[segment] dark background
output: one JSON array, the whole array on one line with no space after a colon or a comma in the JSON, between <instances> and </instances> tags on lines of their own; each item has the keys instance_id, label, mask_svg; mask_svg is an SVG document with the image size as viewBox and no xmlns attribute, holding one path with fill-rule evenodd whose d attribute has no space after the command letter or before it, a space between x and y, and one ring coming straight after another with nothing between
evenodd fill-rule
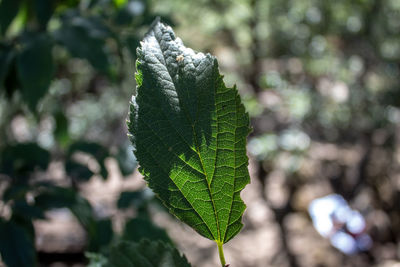
<instances>
[{"instance_id":1,"label":"dark background","mask_svg":"<svg viewBox=\"0 0 400 267\"><path fill-rule=\"evenodd\" d=\"M242 194L248 207L244 217L245 227L236 239L226 245L227 260L234 266L398 266L400 258L400 74L400 2L396 0L267 0L201 0L197 1L175 0L164 1L126 0L0 0L0 251L3 261L10 266L61 266L82 266L91 258L93 266L100 266L111 244L119 239L138 240L144 237L175 243L195 266L215 266L218 262L214 243L202 239L167 215L140 178L127 136L125 122L130 98L135 90L134 71L135 52L141 38L156 17L172 25L187 47L216 55L228 86L236 83L251 119L253 131L247 140L252 184ZM347 256L335 249L313 229L307 209L311 200L331 193L340 194L365 217L373 245L369 251Z\"/></svg>"}]
</instances>

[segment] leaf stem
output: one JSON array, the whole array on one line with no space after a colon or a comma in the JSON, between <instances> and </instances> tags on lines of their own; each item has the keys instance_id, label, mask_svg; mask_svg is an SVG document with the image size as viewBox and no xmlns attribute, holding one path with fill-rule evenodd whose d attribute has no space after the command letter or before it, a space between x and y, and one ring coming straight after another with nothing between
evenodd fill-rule
<instances>
[{"instance_id":1,"label":"leaf stem","mask_svg":"<svg viewBox=\"0 0 400 267\"><path fill-rule=\"evenodd\" d=\"M223 246L223 242L217 241L216 241L218 249L219 255L220 260L222 267L225 267L226 266L226 262L224 257Z\"/></svg>"}]
</instances>

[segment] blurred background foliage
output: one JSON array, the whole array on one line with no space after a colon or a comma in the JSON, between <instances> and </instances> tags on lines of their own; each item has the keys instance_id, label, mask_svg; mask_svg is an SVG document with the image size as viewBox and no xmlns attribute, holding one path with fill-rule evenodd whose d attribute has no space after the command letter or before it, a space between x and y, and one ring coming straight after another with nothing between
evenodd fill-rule
<instances>
[{"instance_id":1,"label":"blurred background foliage","mask_svg":"<svg viewBox=\"0 0 400 267\"><path fill-rule=\"evenodd\" d=\"M35 249L35 220L46 220L46 211L67 208L85 229L87 237L85 250L95 252L107 246L113 240L112 217L100 215L80 191L80 185L95 176L107 179L109 175L105 159L114 158L123 176L131 175L137 166L127 139L124 120L131 95L135 86L133 79L135 52L139 41L157 14L150 10L150 3L143 1L99 1L5 0L0 2L0 177L1 196L0 217L0 254L7 266L33 266L37 259ZM140 216L127 222L122 239L139 239L147 234L154 239L159 235L169 243L166 232L152 225L146 213L145 199L140 192L122 192L118 207L122 209L128 209L134 199L141 199L140 203L136 203ZM62 171L61 180L53 179L54 169ZM145 231L138 231L141 226Z\"/></svg>"},{"instance_id":2,"label":"blurred background foliage","mask_svg":"<svg viewBox=\"0 0 400 267\"><path fill-rule=\"evenodd\" d=\"M145 0L0 0L0 196L0 253L7 266L32 266L36 261L45 266L48 255L35 250L35 220L46 220L48 210L68 208L88 234L84 251L107 254L109 245L118 239L138 241L144 237L174 244L165 232L153 223L149 206L157 206L158 212L163 212L148 190L122 191L114 208L123 213L132 208L136 211L126 218L123 230L115 234L116 217L103 212L87 199L81 188L96 177L106 180L111 174L106 162L111 159L117 164L119 173L130 178L137 165L126 135L125 121L129 100L135 88L134 73L135 50L155 16L172 25L188 47L216 55L227 85L237 84L251 118L253 132L249 138L248 148L253 164L252 179L259 181L261 194L273 212L279 226L283 249L290 266L306 266L291 249L285 218L292 214L306 213L309 201L318 196L334 192L342 195L367 218L368 228L376 245L366 256L341 258L341 266L384 264L385 260L400 260L400 74L400 2L396 0L268 0L203 0L195 1L173 0L163 1ZM88 253L88 257L99 264L105 259L100 255ZM381 218L368 222L369 217Z\"/></svg>"}]
</instances>

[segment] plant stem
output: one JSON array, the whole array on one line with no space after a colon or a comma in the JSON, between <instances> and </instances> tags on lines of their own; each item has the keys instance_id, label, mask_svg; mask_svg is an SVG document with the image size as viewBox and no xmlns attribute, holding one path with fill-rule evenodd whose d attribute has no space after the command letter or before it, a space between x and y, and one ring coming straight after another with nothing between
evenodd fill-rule
<instances>
[{"instance_id":1,"label":"plant stem","mask_svg":"<svg viewBox=\"0 0 400 267\"><path fill-rule=\"evenodd\" d=\"M226 262L224 256L223 247L223 243L219 241L216 241L218 248L219 256L222 267L225 267L226 266Z\"/></svg>"}]
</instances>

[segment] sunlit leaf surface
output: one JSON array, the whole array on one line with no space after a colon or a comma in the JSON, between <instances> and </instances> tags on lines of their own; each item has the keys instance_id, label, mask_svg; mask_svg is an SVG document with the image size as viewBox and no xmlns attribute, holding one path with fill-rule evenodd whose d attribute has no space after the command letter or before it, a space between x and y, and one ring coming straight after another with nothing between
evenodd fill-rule
<instances>
[{"instance_id":1,"label":"sunlit leaf surface","mask_svg":"<svg viewBox=\"0 0 400 267\"><path fill-rule=\"evenodd\" d=\"M140 170L149 184L170 211L202 235L212 240L225 243L238 233L242 227L241 219L245 206L240 197L240 191L249 183L248 160L246 153L246 138L250 130L248 116L242 104L236 88L227 88L219 72L216 58L209 54L197 53L190 48L186 48L170 27L156 21L141 43L141 47L137 50L137 95L132 100L128 125L137 158L140 165Z\"/></svg>"}]
</instances>

